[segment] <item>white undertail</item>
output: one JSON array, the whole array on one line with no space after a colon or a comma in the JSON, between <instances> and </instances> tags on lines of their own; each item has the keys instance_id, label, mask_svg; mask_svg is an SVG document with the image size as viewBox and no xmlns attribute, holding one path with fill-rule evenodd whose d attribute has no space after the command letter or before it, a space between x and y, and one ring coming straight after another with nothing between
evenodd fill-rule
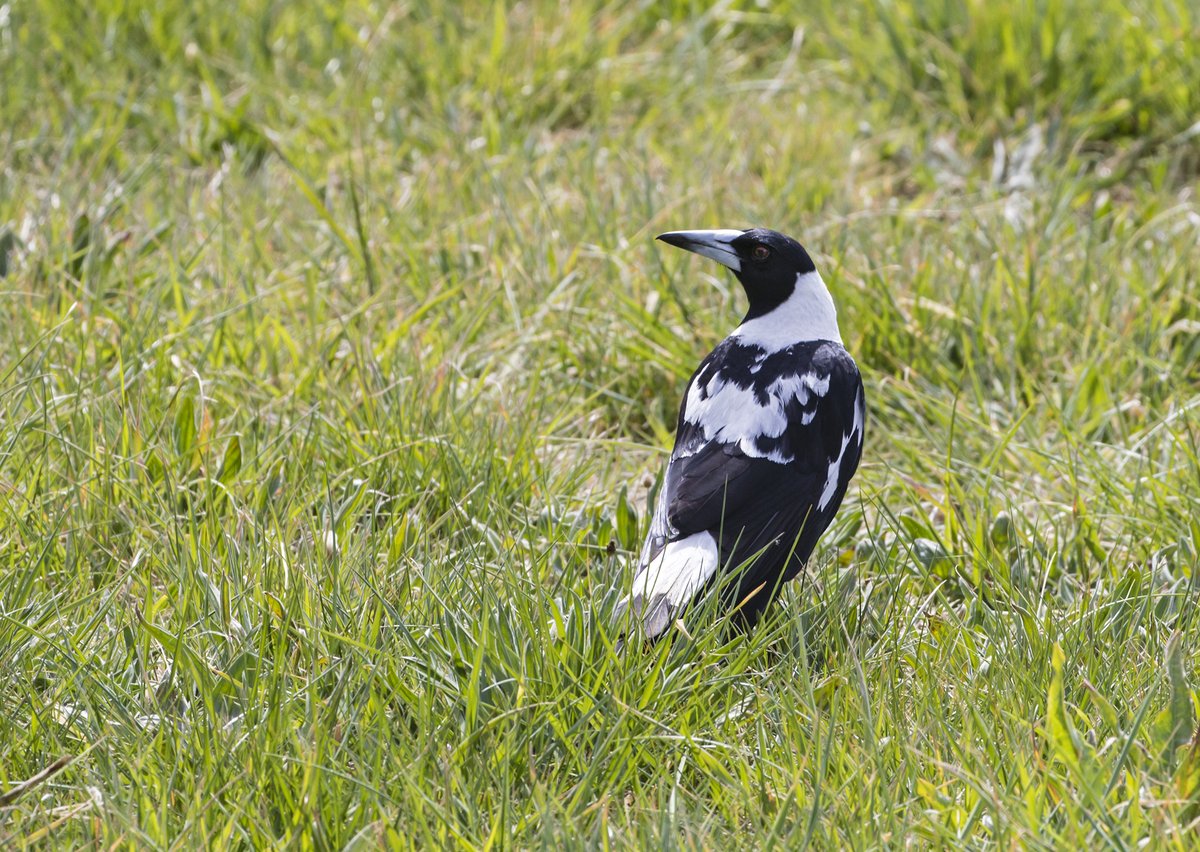
<instances>
[{"instance_id":1,"label":"white undertail","mask_svg":"<svg viewBox=\"0 0 1200 852\"><path fill-rule=\"evenodd\" d=\"M621 611L632 602L634 616L641 619L647 637L656 636L668 627L674 614L680 611L715 573L719 563L719 553L716 541L709 532L699 532L680 540L669 542L635 577L630 595L621 604Z\"/></svg>"}]
</instances>

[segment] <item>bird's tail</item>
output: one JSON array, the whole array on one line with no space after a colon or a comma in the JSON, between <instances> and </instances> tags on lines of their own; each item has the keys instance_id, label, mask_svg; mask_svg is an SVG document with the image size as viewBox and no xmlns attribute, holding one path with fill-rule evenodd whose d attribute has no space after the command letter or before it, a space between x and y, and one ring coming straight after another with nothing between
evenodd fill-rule
<instances>
[{"instance_id":1,"label":"bird's tail","mask_svg":"<svg viewBox=\"0 0 1200 852\"><path fill-rule=\"evenodd\" d=\"M633 618L639 620L646 638L654 638L664 632L674 619L705 586L717 570L720 557L716 540L707 532L701 532L680 540L669 542L656 556L638 569L630 594L617 605L616 612L618 621L623 621L631 609Z\"/></svg>"}]
</instances>

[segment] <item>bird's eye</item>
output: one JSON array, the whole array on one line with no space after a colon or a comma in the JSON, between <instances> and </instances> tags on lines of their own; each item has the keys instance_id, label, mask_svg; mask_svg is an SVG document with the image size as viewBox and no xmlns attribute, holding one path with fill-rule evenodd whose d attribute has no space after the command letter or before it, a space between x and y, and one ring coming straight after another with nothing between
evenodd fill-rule
<instances>
[{"instance_id":1,"label":"bird's eye","mask_svg":"<svg viewBox=\"0 0 1200 852\"><path fill-rule=\"evenodd\" d=\"M770 257L771 253L771 249L767 246L763 244L757 244L752 250L752 257L756 260L763 261Z\"/></svg>"}]
</instances>

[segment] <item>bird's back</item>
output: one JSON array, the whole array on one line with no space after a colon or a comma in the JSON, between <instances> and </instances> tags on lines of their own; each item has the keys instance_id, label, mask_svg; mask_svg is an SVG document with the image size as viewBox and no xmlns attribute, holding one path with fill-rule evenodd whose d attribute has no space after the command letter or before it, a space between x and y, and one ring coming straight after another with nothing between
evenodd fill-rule
<instances>
[{"instance_id":1,"label":"bird's back","mask_svg":"<svg viewBox=\"0 0 1200 852\"><path fill-rule=\"evenodd\" d=\"M861 456L865 411L862 384L856 364L840 343L828 340L804 341L772 351L729 337L705 358L690 380L680 410L676 442L635 580L631 603L652 636L725 572L737 571L737 579L725 585L728 604L739 605L741 620L752 623L777 593L780 585L800 571L836 512Z\"/></svg>"}]
</instances>

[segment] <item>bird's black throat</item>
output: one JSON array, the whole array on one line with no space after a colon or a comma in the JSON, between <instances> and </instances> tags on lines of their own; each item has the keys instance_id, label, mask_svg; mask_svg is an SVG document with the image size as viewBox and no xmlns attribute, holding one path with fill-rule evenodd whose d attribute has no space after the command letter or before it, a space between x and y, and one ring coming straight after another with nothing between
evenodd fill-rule
<instances>
[{"instance_id":1,"label":"bird's black throat","mask_svg":"<svg viewBox=\"0 0 1200 852\"><path fill-rule=\"evenodd\" d=\"M781 305L791 296L795 289L794 281L786 290L771 289L766 291L757 288L753 289L742 282L749 300L749 308L742 321L747 322L770 313Z\"/></svg>"}]
</instances>

